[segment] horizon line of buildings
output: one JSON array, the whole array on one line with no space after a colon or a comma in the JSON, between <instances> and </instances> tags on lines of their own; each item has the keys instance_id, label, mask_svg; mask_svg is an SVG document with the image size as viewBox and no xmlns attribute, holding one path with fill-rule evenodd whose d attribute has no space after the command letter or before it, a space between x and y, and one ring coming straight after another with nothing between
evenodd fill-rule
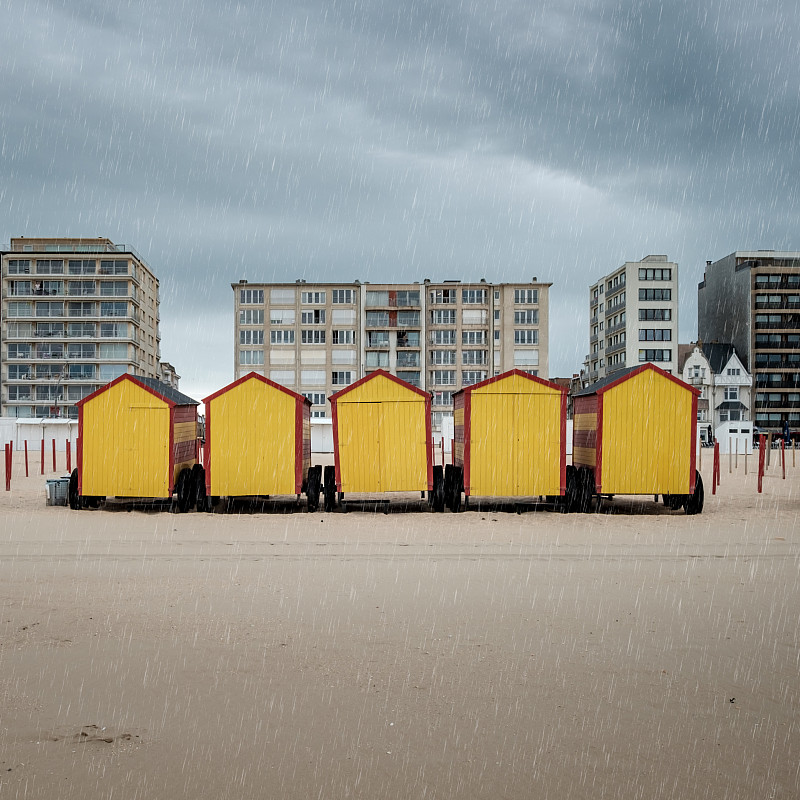
<instances>
[{"instance_id":1,"label":"horizon line of buildings","mask_svg":"<svg viewBox=\"0 0 800 800\"><path fill-rule=\"evenodd\" d=\"M328 396L379 367L432 394L434 429L452 414L452 395L459 389L514 368L549 378L549 283L533 278L528 282L417 281L410 283L335 282L234 282L234 380L253 370L311 399L313 416L325 417ZM800 251L737 251L715 262L708 261L698 292L698 339L691 345L678 344L679 267L664 255L650 255L618 267L589 286L589 348L581 371L565 381L581 387L649 361L702 388L697 421L713 424L752 417L759 428L778 430L786 423L800 428ZM0 254L2 261L2 306L0 310L0 416L76 416L76 402L124 372L159 379L177 388L178 376L173 366L160 360L159 280L133 248L103 238L17 237Z\"/></svg>"}]
</instances>

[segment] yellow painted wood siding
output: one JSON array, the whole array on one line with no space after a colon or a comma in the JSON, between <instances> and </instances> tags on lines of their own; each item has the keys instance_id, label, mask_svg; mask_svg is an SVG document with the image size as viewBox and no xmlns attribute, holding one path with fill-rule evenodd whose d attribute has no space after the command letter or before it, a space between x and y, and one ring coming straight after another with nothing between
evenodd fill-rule
<instances>
[{"instance_id":1,"label":"yellow painted wood siding","mask_svg":"<svg viewBox=\"0 0 800 800\"><path fill-rule=\"evenodd\" d=\"M296 401L293 397L258 380L248 380L210 400L210 474L211 494L220 496L279 495L295 494L296 422Z\"/></svg>"},{"instance_id":2,"label":"yellow painted wood siding","mask_svg":"<svg viewBox=\"0 0 800 800\"><path fill-rule=\"evenodd\" d=\"M372 492L423 491L428 489L426 441L426 398L388 379L379 376L360 385L337 401L337 426L339 445L339 470L342 492Z\"/></svg>"},{"instance_id":3,"label":"yellow painted wood siding","mask_svg":"<svg viewBox=\"0 0 800 800\"><path fill-rule=\"evenodd\" d=\"M83 405L82 446L82 491L83 495L166 498L169 494L169 433L170 411L166 403L130 381L124 380Z\"/></svg>"},{"instance_id":4,"label":"yellow painted wood siding","mask_svg":"<svg viewBox=\"0 0 800 800\"><path fill-rule=\"evenodd\" d=\"M173 438L175 444L185 441L191 441L196 439L197 433L197 425L196 421L186 421L188 422L176 423L173 428Z\"/></svg>"},{"instance_id":5,"label":"yellow painted wood siding","mask_svg":"<svg viewBox=\"0 0 800 800\"><path fill-rule=\"evenodd\" d=\"M691 445L692 426L697 423L692 417L692 392L652 370L646 370L603 393L602 420L602 492L617 494L688 494L690 485Z\"/></svg>"},{"instance_id":6,"label":"yellow painted wood siding","mask_svg":"<svg viewBox=\"0 0 800 800\"><path fill-rule=\"evenodd\" d=\"M470 492L475 495L504 496L559 495L561 480L561 393L515 376L474 391L471 398ZM519 394L501 393L501 388L518 389Z\"/></svg>"}]
</instances>

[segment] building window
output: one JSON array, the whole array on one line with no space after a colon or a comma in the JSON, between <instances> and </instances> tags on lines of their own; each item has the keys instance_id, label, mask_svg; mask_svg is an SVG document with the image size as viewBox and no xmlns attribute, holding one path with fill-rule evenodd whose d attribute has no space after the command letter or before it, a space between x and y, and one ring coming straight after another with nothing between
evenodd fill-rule
<instances>
[{"instance_id":1,"label":"building window","mask_svg":"<svg viewBox=\"0 0 800 800\"><path fill-rule=\"evenodd\" d=\"M82 259L78 260L74 259L68 261L68 273L71 275L92 274L92 275L96 273L96 261L93 259Z\"/></svg>"},{"instance_id":2,"label":"building window","mask_svg":"<svg viewBox=\"0 0 800 800\"><path fill-rule=\"evenodd\" d=\"M324 305L326 302L326 291L307 291L305 292L301 292L301 303L307 305Z\"/></svg>"},{"instance_id":3,"label":"building window","mask_svg":"<svg viewBox=\"0 0 800 800\"><path fill-rule=\"evenodd\" d=\"M462 371L461 375L462 379L462 386L469 386L482 381L486 379L487 374L486 371L474 370L469 370L467 371Z\"/></svg>"},{"instance_id":4,"label":"building window","mask_svg":"<svg viewBox=\"0 0 800 800\"><path fill-rule=\"evenodd\" d=\"M72 359L94 359L96 356L96 345L93 343L69 343L67 346L67 358Z\"/></svg>"},{"instance_id":5,"label":"building window","mask_svg":"<svg viewBox=\"0 0 800 800\"><path fill-rule=\"evenodd\" d=\"M385 331L371 331L367 333L367 347L389 347L389 333Z\"/></svg>"},{"instance_id":6,"label":"building window","mask_svg":"<svg viewBox=\"0 0 800 800\"><path fill-rule=\"evenodd\" d=\"M462 345L485 345L487 342L487 332L484 330L466 330L462 332Z\"/></svg>"},{"instance_id":7,"label":"building window","mask_svg":"<svg viewBox=\"0 0 800 800\"><path fill-rule=\"evenodd\" d=\"M432 365L456 365L456 350L431 350L429 354L429 360Z\"/></svg>"},{"instance_id":8,"label":"building window","mask_svg":"<svg viewBox=\"0 0 800 800\"><path fill-rule=\"evenodd\" d=\"M240 292L240 304L264 304L264 291L261 289L242 289Z\"/></svg>"},{"instance_id":9,"label":"building window","mask_svg":"<svg viewBox=\"0 0 800 800\"><path fill-rule=\"evenodd\" d=\"M128 323L104 323L100 323L100 338L125 338L129 335ZM75 325L81 325L86 329L86 323L71 323L70 326ZM89 325L93 325L93 323L89 323Z\"/></svg>"},{"instance_id":10,"label":"building window","mask_svg":"<svg viewBox=\"0 0 800 800\"><path fill-rule=\"evenodd\" d=\"M388 289L383 291L366 291L366 307L381 307L389 305L389 293Z\"/></svg>"},{"instance_id":11,"label":"building window","mask_svg":"<svg viewBox=\"0 0 800 800\"><path fill-rule=\"evenodd\" d=\"M639 329L639 341L671 341L671 329Z\"/></svg>"},{"instance_id":12,"label":"building window","mask_svg":"<svg viewBox=\"0 0 800 800\"><path fill-rule=\"evenodd\" d=\"M301 330L301 342L304 344L326 344L326 332L323 330ZM292 331L292 344L294 341L294 335Z\"/></svg>"},{"instance_id":13,"label":"building window","mask_svg":"<svg viewBox=\"0 0 800 800\"><path fill-rule=\"evenodd\" d=\"M341 345L348 344L354 344L356 340L355 331L351 330L332 330L332 344L337 344Z\"/></svg>"},{"instance_id":14,"label":"building window","mask_svg":"<svg viewBox=\"0 0 800 800\"><path fill-rule=\"evenodd\" d=\"M438 385L456 385L456 370L433 370L430 374L432 383Z\"/></svg>"},{"instance_id":15,"label":"building window","mask_svg":"<svg viewBox=\"0 0 800 800\"><path fill-rule=\"evenodd\" d=\"M397 348L414 347L420 347L420 331L398 331L396 343Z\"/></svg>"},{"instance_id":16,"label":"building window","mask_svg":"<svg viewBox=\"0 0 800 800\"><path fill-rule=\"evenodd\" d=\"M7 315L9 318L28 317L32 315L32 303L28 301L13 301L8 303Z\"/></svg>"},{"instance_id":17,"label":"building window","mask_svg":"<svg viewBox=\"0 0 800 800\"><path fill-rule=\"evenodd\" d=\"M672 353L671 349L641 349L639 352L639 362L667 362L672 360Z\"/></svg>"},{"instance_id":18,"label":"building window","mask_svg":"<svg viewBox=\"0 0 800 800\"><path fill-rule=\"evenodd\" d=\"M724 399L727 401L731 400L732 401L739 400L739 387L735 386L725 387L724 392Z\"/></svg>"},{"instance_id":19,"label":"building window","mask_svg":"<svg viewBox=\"0 0 800 800\"><path fill-rule=\"evenodd\" d=\"M452 325L456 324L456 310L435 310L431 312L431 323L438 325Z\"/></svg>"},{"instance_id":20,"label":"building window","mask_svg":"<svg viewBox=\"0 0 800 800\"><path fill-rule=\"evenodd\" d=\"M295 380L295 370L270 370L269 377L274 382L284 386L293 385Z\"/></svg>"},{"instance_id":21,"label":"building window","mask_svg":"<svg viewBox=\"0 0 800 800\"><path fill-rule=\"evenodd\" d=\"M331 381L332 385L342 386L346 386L352 383L352 372L348 371L333 371Z\"/></svg>"},{"instance_id":22,"label":"building window","mask_svg":"<svg viewBox=\"0 0 800 800\"><path fill-rule=\"evenodd\" d=\"M264 345L264 331L263 330L244 330L240 331L239 344L242 345Z\"/></svg>"},{"instance_id":23,"label":"building window","mask_svg":"<svg viewBox=\"0 0 800 800\"><path fill-rule=\"evenodd\" d=\"M64 303L59 301L40 301L35 303L35 312L37 317L49 317L64 316Z\"/></svg>"},{"instance_id":24,"label":"building window","mask_svg":"<svg viewBox=\"0 0 800 800\"><path fill-rule=\"evenodd\" d=\"M530 309L532 310L518 311L514 311L514 325L537 325L539 321L538 309Z\"/></svg>"},{"instance_id":25,"label":"building window","mask_svg":"<svg viewBox=\"0 0 800 800\"><path fill-rule=\"evenodd\" d=\"M302 385L311 386L325 385L325 370L301 370L300 376Z\"/></svg>"},{"instance_id":26,"label":"building window","mask_svg":"<svg viewBox=\"0 0 800 800\"><path fill-rule=\"evenodd\" d=\"M296 295L294 289L270 289L270 304L275 305L294 305Z\"/></svg>"},{"instance_id":27,"label":"building window","mask_svg":"<svg viewBox=\"0 0 800 800\"><path fill-rule=\"evenodd\" d=\"M671 301L671 289L645 289L639 288L639 301Z\"/></svg>"},{"instance_id":28,"label":"building window","mask_svg":"<svg viewBox=\"0 0 800 800\"><path fill-rule=\"evenodd\" d=\"M455 345L456 341L456 330L451 329L449 330L441 330L431 331L430 338L431 343L435 345Z\"/></svg>"},{"instance_id":29,"label":"building window","mask_svg":"<svg viewBox=\"0 0 800 800\"><path fill-rule=\"evenodd\" d=\"M326 416L326 411L324 410L312 410L311 415L312 418L325 418Z\"/></svg>"},{"instance_id":30,"label":"building window","mask_svg":"<svg viewBox=\"0 0 800 800\"><path fill-rule=\"evenodd\" d=\"M100 260L100 275L128 275L128 260L114 259L116 260Z\"/></svg>"},{"instance_id":31,"label":"building window","mask_svg":"<svg viewBox=\"0 0 800 800\"><path fill-rule=\"evenodd\" d=\"M366 311L366 327L389 327L389 313L384 311Z\"/></svg>"},{"instance_id":32,"label":"building window","mask_svg":"<svg viewBox=\"0 0 800 800\"><path fill-rule=\"evenodd\" d=\"M270 331L270 344L275 345L287 345L295 343L295 331L291 329L275 329ZM254 344L259 344L263 343L263 331L247 331L241 333L256 333L261 334L261 342L251 342Z\"/></svg>"},{"instance_id":33,"label":"building window","mask_svg":"<svg viewBox=\"0 0 800 800\"><path fill-rule=\"evenodd\" d=\"M239 362L243 365L264 365L264 350L239 350Z\"/></svg>"},{"instance_id":34,"label":"building window","mask_svg":"<svg viewBox=\"0 0 800 800\"><path fill-rule=\"evenodd\" d=\"M92 296L96 295L96 282L92 280L86 280L82 281L67 281L68 291L69 296Z\"/></svg>"},{"instance_id":35,"label":"building window","mask_svg":"<svg viewBox=\"0 0 800 800\"><path fill-rule=\"evenodd\" d=\"M8 275L27 275L31 272L29 259L12 259L8 261Z\"/></svg>"},{"instance_id":36,"label":"building window","mask_svg":"<svg viewBox=\"0 0 800 800\"><path fill-rule=\"evenodd\" d=\"M301 324L325 324L326 317L326 313L324 309L314 309L316 310L302 311L301 314Z\"/></svg>"},{"instance_id":37,"label":"building window","mask_svg":"<svg viewBox=\"0 0 800 800\"><path fill-rule=\"evenodd\" d=\"M353 304L353 290L349 289L338 289L336 290L332 290L332 304Z\"/></svg>"},{"instance_id":38,"label":"building window","mask_svg":"<svg viewBox=\"0 0 800 800\"><path fill-rule=\"evenodd\" d=\"M291 325L295 324L296 315L294 309L270 309L270 324L275 325ZM264 312L260 311L240 311L240 324L263 324ZM260 322L243 322L243 315L255 315L255 317L247 317L256 319L260 318Z\"/></svg>"},{"instance_id":39,"label":"building window","mask_svg":"<svg viewBox=\"0 0 800 800\"><path fill-rule=\"evenodd\" d=\"M485 325L487 322L487 311L480 309L462 309L462 324L467 325Z\"/></svg>"},{"instance_id":40,"label":"building window","mask_svg":"<svg viewBox=\"0 0 800 800\"><path fill-rule=\"evenodd\" d=\"M404 381L412 386L419 388L420 384L420 373L417 371L403 371L397 370L397 376L399 379Z\"/></svg>"},{"instance_id":41,"label":"building window","mask_svg":"<svg viewBox=\"0 0 800 800\"><path fill-rule=\"evenodd\" d=\"M462 304L486 304L487 300L487 293L485 289L462 289Z\"/></svg>"},{"instance_id":42,"label":"building window","mask_svg":"<svg viewBox=\"0 0 800 800\"><path fill-rule=\"evenodd\" d=\"M326 394L323 392L307 392L302 395L309 400L313 405L324 405L326 401Z\"/></svg>"},{"instance_id":43,"label":"building window","mask_svg":"<svg viewBox=\"0 0 800 800\"><path fill-rule=\"evenodd\" d=\"M101 364L99 368L99 380L106 382L116 379L127 372L127 366L124 364Z\"/></svg>"},{"instance_id":44,"label":"building window","mask_svg":"<svg viewBox=\"0 0 800 800\"><path fill-rule=\"evenodd\" d=\"M433 393L432 405L437 406L453 406L453 391L437 391Z\"/></svg>"},{"instance_id":45,"label":"building window","mask_svg":"<svg viewBox=\"0 0 800 800\"><path fill-rule=\"evenodd\" d=\"M671 268L639 268L639 280L648 281L670 281L672 278L672 272Z\"/></svg>"},{"instance_id":46,"label":"building window","mask_svg":"<svg viewBox=\"0 0 800 800\"><path fill-rule=\"evenodd\" d=\"M370 368L387 368L389 365L389 354L385 351L368 351L366 354L366 366Z\"/></svg>"},{"instance_id":47,"label":"building window","mask_svg":"<svg viewBox=\"0 0 800 800\"><path fill-rule=\"evenodd\" d=\"M420 353L417 351L405 351L397 353L397 368L420 367Z\"/></svg>"},{"instance_id":48,"label":"building window","mask_svg":"<svg viewBox=\"0 0 800 800\"><path fill-rule=\"evenodd\" d=\"M7 350L9 359L29 359L31 356L31 345L27 343L10 343Z\"/></svg>"},{"instance_id":49,"label":"building window","mask_svg":"<svg viewBox=\"0 0 800 800\"><path fill-rule=\"evenodd\" d=\"M396 294L396 302L397 306L420 306L420 295L419 291L398 290Z\"/></svg>"},{"instance_id":50,"label":"building window","mask_svg":"<svg viewBox=\"0 0 800 800\"><path fill-rule=\"evenodd\" d=\"M456 289L444 289L442 290L435 290L430 292L430 304L455 304L457 300Z\"/></svg>"},{"instance_id":51,"label":"building window","mask_svg":"<svg viewBox=\"0 0 800 800\"><path fill-rule=\"evenodd\" d=\"M514 363L515 367L526 366L538 366L539 362L539 353L538 349L526 350L520 350L514 349Z\"/></svg>"},{"instance_id":52,"label":"building window","mask_svg":"<svg viewBox=\"0 0 800 800\"><path fill-rule=\"evenodd\" d=\"M725 373L729 376L740 376L741 374L741 369L739 368L727 368Z\"/></svg>"},{"instance_id":53,"label":"building window","mask_svg":"<svg viewBox=\"0 0 800 800\"><path fill-rule=\"evenodd\" d=\"M248 309L246 310L240 310L239 315L239 323L242 325L263 325L264 321L264 310Z\"/></svg>"},{"instance_id":54,"label":"building window","mask_svg":"<svg viewBox=\"0 0 800 800\"><path fill-rule=\"evenodd\" d=\"M514 343L518 345L534 345L538 344L538 330L523 330L514 330Z\"/></svg>"},{"instance_id":55,"label":"building window","mask_svg":"<svg viewBox=\"0 0 800 800\"><path fill-rule=\"evenodd\" d=\"M100 296L116 296L123 297L128 295L128 286L126 281L100 281Z\"/></svg>"},{"instance_id":56,"label":"building window","mask_svg":"<svg viewBox=\"0 0 800 800\"><path fill-rule=\"evenodd\" d=\"M397 311L397 325L400 327L419 327L420 323L420 315L418 311Z\"/></svg>"},{"instance_id":57,"label":"building window","mask_svg":"<svg viewBox=\"0 0 800 800\"><path fill-rule=\"evenodd\" d=\"M462 365L484 365L488 363L487 352L486 350L462 350Z\"/></svg>"},{"instance_id":58,"label":"building window","mask_svg":"<svg viewBox=\"0 0 800 800\"><path fill-rule=\"evenodd\" d=\"M514 303L518 305L523 304L538 304L538 289L516 289L514 293Z\"/></svg>"},{"instance_id":59,"label":"building window","mask_svg":"<svg viewBox=\"0 0 800 800\"><path fill-rule=\"evenodd\" d=\"M671 309L665 308L655 308L653 309L650 308L646 309L639 309L639 321L671 321Z\"/></svg>"},{"instance_id":60,"label":"building window","mask_svg":"<svg viewBox=\"0 0 800 800\"><path fill-rule=\"evenodd\" d=\"M128 345L124 343L100 343L98 346L98 355L100 359L112 359L119 360L128 358Z\"/></svg>"}]
</instances>

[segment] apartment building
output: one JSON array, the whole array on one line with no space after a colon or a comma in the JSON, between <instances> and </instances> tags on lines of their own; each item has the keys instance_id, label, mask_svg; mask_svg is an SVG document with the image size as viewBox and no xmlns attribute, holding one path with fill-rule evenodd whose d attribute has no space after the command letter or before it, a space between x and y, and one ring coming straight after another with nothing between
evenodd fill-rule
<instances>
[{"instance_id":1,"label":"apartment building","mask_svg":"<svg viewBox=\"0 0 800 800\"><path fill-rule=\"evenodd\" d=\"M677 375L678 291L678 264L669 261L665 255L650 255L639 261L626 263L591 286L589 291L590 303L589 353L585 359L583 381L587 385L625 368L652 361L666 371Z\"/></svg>"},{"instance_id":2,"label":"apartment building","mask_svg":"<svg viewBox=\"0 0 800 800\"><path fill-rule=\"evenodd\" d=\"M433 393L434 426L439 427L443 416L452 414L452 394L458 389L515 367L546 376L548 365L548 304L550 283L533 282L521 284L449 281L434 283L428 280L409 284L331 283L254 284L243 280L233 284L235 331L235 373L237 378L253 370L310 398L315 418L329 415L328 396L376 369L384 369L412 384Z\"/></svg>"},{"instance_id":3,"label":"apartment building","mask_svg":"<svg viewBox=\"0 0 800 800\"><path fill-rule=\"evenodd\" d=\"M77 417L76 402L125 372L148 377L158 377L160 349L159 322L159 283L151 270L131 247L118 245L105 238L33 238L15 237L0 254L2 261L2 307L0 311L0 414L13 417Z\"/></svg>"},{"instance_id":4,"label":"apartment building","mask_svg":"<svg viewBox=\"0 0 800 800\"><path fill-rule=\"evenodd\" d=\"M729 342L733 344L744 365L753 376L755 391L753 410L755 425L768 431L780 432L787 421L792 429L800 428L800 251L737 251L715 262L707 262L704 277L698 287L698 336L704 342Z\"/></svg>"}]
</instances>

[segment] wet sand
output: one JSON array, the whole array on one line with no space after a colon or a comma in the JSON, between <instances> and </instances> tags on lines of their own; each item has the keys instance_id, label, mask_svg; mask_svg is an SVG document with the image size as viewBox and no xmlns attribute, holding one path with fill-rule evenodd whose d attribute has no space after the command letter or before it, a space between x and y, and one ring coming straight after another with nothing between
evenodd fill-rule
<instances>
[{"instance_id":1,"label":"wet sand","mask_svg":"<svg viewBox=\"0 0 800 800\"><path fill-rule=\"evenodd\" d=\"M731 475L723 458L722 486L713 498L709 457L705 452L706 510L697 518L670 511L646 498L616 498L608 515L562 515L543 509L517 515L511 503L455 515L427 513L411 495L413 511L289 514L286 502L275 513L193 514L116 510L75 512L44 506L43 478L14 478L13 492L0 494L0 798L208 798L794 798L800 796L800 464L783 481L774 463L758 496L753 462Z\"/></svg>"}]
</instances>

